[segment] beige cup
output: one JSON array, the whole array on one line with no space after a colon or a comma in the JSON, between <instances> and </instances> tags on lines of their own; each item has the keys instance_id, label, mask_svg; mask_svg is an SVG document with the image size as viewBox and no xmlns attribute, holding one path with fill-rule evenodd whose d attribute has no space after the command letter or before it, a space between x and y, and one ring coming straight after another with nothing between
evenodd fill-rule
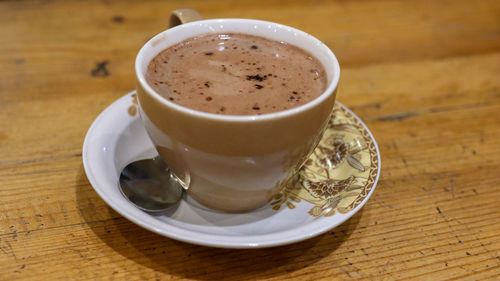
<instances>
[{"instance_id":1,"label":"beige cup","mask_svg":"<svg viewBox=\"0 0 500 281\"><path fill-rule=\"evenodd\" d=\"M244 19L215 19L195 21L182 24L160 33L145 44L137 55L135 66L141 118L150 137L160 155L183 183L188 192L194 199L210 208L224 211L237 212L255 209L267 203L297 171L318 143L326 127L334 102L340 71L338 61L329 48L311 35L290 27L265 21ZM161 51L188 38L209 33L242 33L264 37L272 40L288 42L307 51L316 57L323 65L327 74L327 86L325 92L313 101L298 107L275 113L252 116L235 116L219 115L197 111L178 105L163 98L146 83L145 75L149 62ZM202 18L196 11L189 9L175 10L171 18L171 25Z\"/></svg>"}]
</instances>

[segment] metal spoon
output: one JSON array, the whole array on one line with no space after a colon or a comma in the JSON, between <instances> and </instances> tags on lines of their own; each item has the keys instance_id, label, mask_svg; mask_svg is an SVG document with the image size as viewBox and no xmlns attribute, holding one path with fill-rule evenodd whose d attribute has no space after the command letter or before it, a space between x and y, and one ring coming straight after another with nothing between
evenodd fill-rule
<instances>
[{"instance_id":1,"label":"metal spoon","mask_svg":"<svg viewBox=\"0 0 500 281\"><path fill-rule=\"evenodd\" d=\"M132 203L138 208L144 211L153 213L163 211L176 204L183 197L184 189L176 176L171 171L161 158L158 156L151 159L140 160L128 164L121 172L119 181L122 194Z\"/></svg>"}]
</instances>

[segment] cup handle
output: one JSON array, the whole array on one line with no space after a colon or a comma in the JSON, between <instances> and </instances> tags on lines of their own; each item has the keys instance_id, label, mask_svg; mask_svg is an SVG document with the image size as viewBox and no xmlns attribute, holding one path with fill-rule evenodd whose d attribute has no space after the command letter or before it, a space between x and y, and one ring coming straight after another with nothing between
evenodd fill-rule
<instances>
[{"instance_id":1,"label":"cup handle","mask_svg":"<svg viewBox=\"0 0 500 281\"><path fill-rule=\"evenodd\" d=\"M194 9L190 8L180 8L182 9L177 9L171 12L169 23L169 28L171 28L184 23L201 20L203 19L199 12Z\"/></svg>"}]
</instances>

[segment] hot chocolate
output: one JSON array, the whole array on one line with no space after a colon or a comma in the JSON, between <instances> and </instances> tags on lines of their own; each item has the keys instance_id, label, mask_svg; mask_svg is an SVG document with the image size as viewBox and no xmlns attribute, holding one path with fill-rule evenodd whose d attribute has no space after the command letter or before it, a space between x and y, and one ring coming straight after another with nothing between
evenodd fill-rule
<instances>
[{"instance_id":1,"label":"hot chocolate","mask_svg":"<svg viewBox=\"0 0 500 281\"><path fill-rule=\"evenodd\" d=\"M205 112L229 115L257 115L286 110L309 102L323 93L327 82L325 70L319 61L306 51L292 45L246 34L207 34L185 40L162 51L150 62L147 70L146 79L152 88L166 99L185 107Z\"/></svg>"}]
</instances>

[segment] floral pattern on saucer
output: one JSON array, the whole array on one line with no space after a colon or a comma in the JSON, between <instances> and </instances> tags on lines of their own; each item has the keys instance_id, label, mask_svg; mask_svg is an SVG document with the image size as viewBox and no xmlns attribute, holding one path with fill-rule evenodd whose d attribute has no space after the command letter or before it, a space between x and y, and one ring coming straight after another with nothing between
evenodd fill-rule
<instances>
[{"instance_id":1,"label":"floral pattern on saucer","mask_svg":"<svg viewBox=\"0 0 500 281\"><path fill-rule=\"evenodd\" d=\"M138 113L138 101L137 94L135 93L131 95L132 100L132 104L128 107L127 111L129 115L133 117L134 116Z\"/></svg>"},{"instance_id":2,"label":"floral pattern on saucer","mask_svg":"<svg viewBox=\"0 0 500 281\"><path fill-rule=\"evenodd\" d=\"M374 185L378 173L379 161L376 146L370 134L365 127L351 112L337 103L334 108L326 131L318 146L299 172L298 179L289 182L282 191L273 198L271 205L275 211L285 206L295 210L296 204L304 200L314 205L308 212L312 217L331 216L337 212L345 214L361 204Z\"/></svg>"}]
</instances>

